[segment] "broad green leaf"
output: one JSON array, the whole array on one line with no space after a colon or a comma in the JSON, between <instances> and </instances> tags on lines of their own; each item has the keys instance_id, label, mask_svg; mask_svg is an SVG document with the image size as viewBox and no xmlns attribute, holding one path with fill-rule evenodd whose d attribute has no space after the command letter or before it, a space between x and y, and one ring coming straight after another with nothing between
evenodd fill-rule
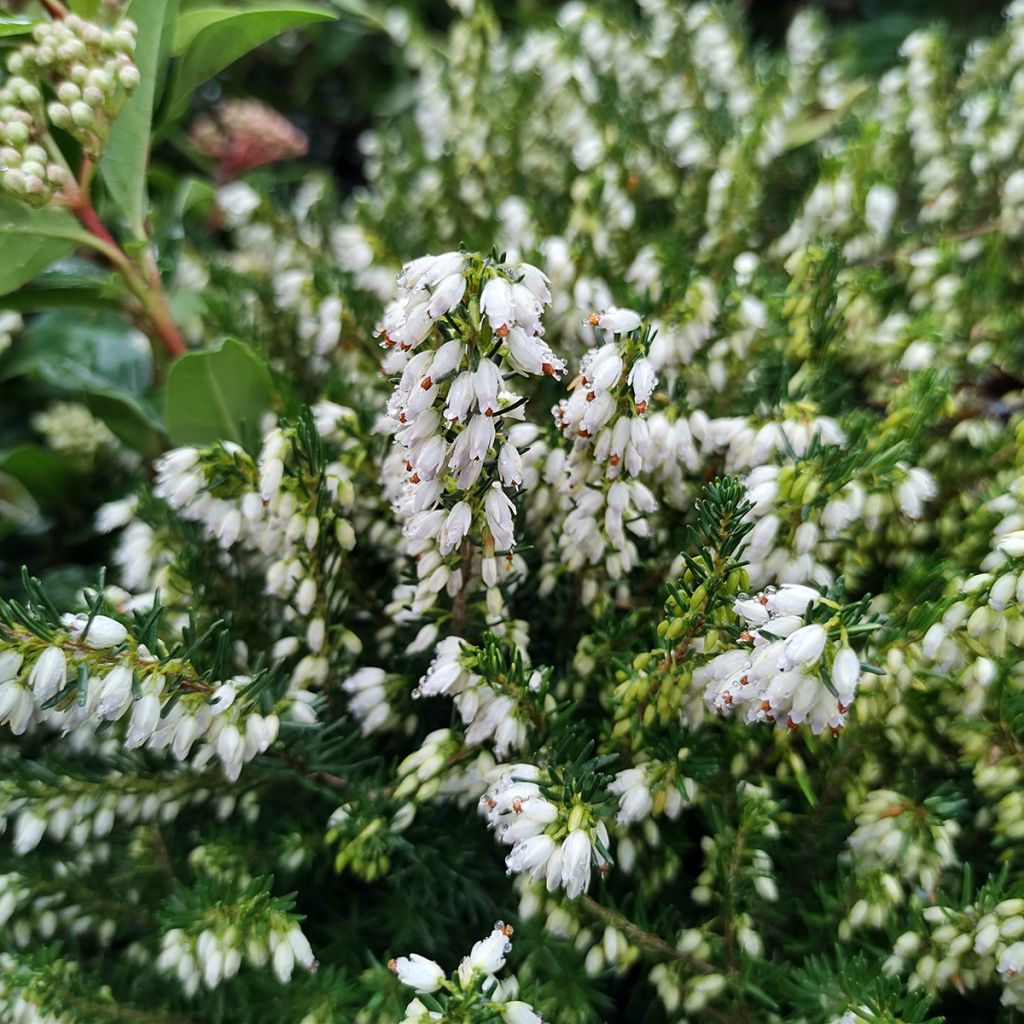
<instances>
[{"instance_id":1,"label":"broad green leaf","mask_svg":"<svg viewBox=\"0 0 1024 1024\"><path fill-rule=\"evenodd\" d=\"M31 322L1 369L5 378L25 375L65 390L102 393L113 392L136 397L145 394L150 388L152 376L152 357L148 339L120 316L107 313L91 314L61 310L41 315Z\"/></svg>"},{"instance_id":2,"label":"broad green leaf","mask_svg":"<svg viewBox=\"0 0 1024 1024\"><path fill-rule=\"evenodd\" d=\"M39 508L28 489L17 478L0 471L0 538L18 528L28 526L39 520L40 516Z\"/></svg>"},{"instance_id":3,"label":"broad green leaf","mask_svg":"<svg viewBox=\"0 0 1024 1024\"><path fill-rule=\"evenodd\" d=\"M36 20L29 18L17 17L10 15L0 15L0 37L14 36L31 32Z\"/></svg>"},{"instance_id":4,"label":"broad green leaf","mask_svg":"<svg viewBox=\"0 0 1024 1024\"><path fill-rule=\"evenodd\" d=\"M334 19L336 15L315 4L283 1L267 2L244 8L219 5L192 9L182 14L175 31L173 51L180 59L174 73L165 112L165 117L172 117L183 109L190 95L197 87L247 53L285 31L309 23Z\"/></svg>"},{"instance_id":5,"label":"broad green leaf","mask_svg":"<svg viewBox=\"0 0 1024 1024\"><path fill-rule=\"evenodd\" d=\"M168 376L165 392L165 420L169 437L173 445L211 444L220 441L233 441L253 450L258 442L260 418L272 408L275 391L271 374L265 362L248 346L229 338L217 349L187 354L174 363Z\"/></svg>"},{"instance_id":6,"label":"broad green leaf","mask_svg":"<svg viewBox=\"0 0 1024 1024\"><path fill-rule=\"evenodd\" d=\"M0 264L0 296L13 291L55 261L68 255L79 245L90 244L93 240L68 211L53 207L34 209L8 196L0 195L0 250L3 254Z\"/></svg>"},{"instance_id":7,"label":"broad green leaf","mask_svg":"<svg viewBox=\"0 0 1024 1024\"><path fill-rule=\"evenodd\" d=\"M126 12L139 25L138 40L134 58L141 75L141 82L113 125L101 162L101 169L109 191L124 213L135 239L146 238L145 222L148 209L146 179L157 82L170 44L171 30L178 11L178 0L131 0Z\"/></svg>"},{"instance_id":8,"label":"broad green leaf","mask_svg":"<svg viewBox=\"0 0 1024 1024\"><path fill-rule=\"evenodd\" d=\"M115 436L126 446L151 458L159 454L163 447L161 439L163 427L159 409L155 398L148 396L135 396L109 391L95 391L82 396L83 402L94 416L103 421Z\"/></svg>"},{"instance_id":9,"label":"broad green leaf","mask_svg":"<svg viewBox=\"0 0 1024 1024\"><path fill-rule=\"evenodd\" d=\"M74 308L115 310L122 307L118 296L121 278L83 259L71 257L52 264L19 290L4 297L3 307L19 312L34 312L60 308Z\"/></svg>"},{"instance_id":10,"label":"broad green leaf","mask_svg":"<svg viewBox=\"0 0 1024 1024\"><path fill-rule=\"evenodd\" d=\"M64 458L47 448L35 445L25 445L0 454L0 472L16 479L27 488L35 500L45 505L55 505L66 502L70 486L82 474Z\"/></svg>"},{"instance_id":11,"label":"broad green leaf","mask_svg":"<svg viewBox=\"0 0 1024 1024\"><path fill-rule=\"evenodd\" d=\"M153 368L150 344L147 339L120 316L110 313L59 310L45 313L34 319L0 367L0 380L24 376L69 393L82 402L126 444L136 450L148 453L154 449L161 426L158 412L150 398Z\"/></svg>"}]
</instances>

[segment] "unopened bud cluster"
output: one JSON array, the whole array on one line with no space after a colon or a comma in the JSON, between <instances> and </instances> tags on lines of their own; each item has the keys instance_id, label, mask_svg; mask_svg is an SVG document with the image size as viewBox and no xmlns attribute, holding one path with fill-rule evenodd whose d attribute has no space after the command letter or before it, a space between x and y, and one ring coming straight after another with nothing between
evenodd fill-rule
<instances>
[{"instance_id":1,"label":"unopened bud cluster","mask_svg":"<svg viewBox=\"0 0 1024 1024\"><path fill-rule=\"evenodd\" d=\"M51 22L41 22L33 28L33 41L15 50L7 59L8 76L0 90L0 179L4 190L37 206L66 191L72 183L69 170L48 132L51 125L70 134L90 157L98 158L113 122L141 77L133 61L138 27L128 18L110 30L74 15Z\"/></svg>"}]
</instances>

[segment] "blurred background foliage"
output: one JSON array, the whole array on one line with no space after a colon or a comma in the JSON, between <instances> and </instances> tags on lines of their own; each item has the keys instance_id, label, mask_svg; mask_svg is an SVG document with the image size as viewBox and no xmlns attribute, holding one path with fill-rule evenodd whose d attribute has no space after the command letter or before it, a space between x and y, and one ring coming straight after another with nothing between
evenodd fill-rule
<instances>
[{"instance_id":1,"label":"blurred background foliage","mask_svg":"<svg viewBox=\"0 0 1024 1024\"><path fill-rule=\"evenodd\" d=\"M454 17L450 6L440 0L410 0L393 6L359 0L332 0L342 18L277 40L241 61L199 93L194 103L201 109L229 96L254 95L294 120L311 138L309 161L332 168L342 187L360 181L359 132L400 109L408 100L408 71L395 43L382 31L386 20L407 16L411 21L441 31ZM749 0L743 5L753 38L771 50L780 45L793 15L807 7L822 11L836 31L839 52L851 74L878 75L895 62L900 44L913 31L940 23L946 26L952 41L963 45L971 38L993 31L1000 23L1002 0L827 0ZM502 5L501 14L509 28L526 28L553 20L562 4L537 0L518 0ZM597 5L620 10L639 6L632 0L603 0Z\"/></svg>"}]
</instances>

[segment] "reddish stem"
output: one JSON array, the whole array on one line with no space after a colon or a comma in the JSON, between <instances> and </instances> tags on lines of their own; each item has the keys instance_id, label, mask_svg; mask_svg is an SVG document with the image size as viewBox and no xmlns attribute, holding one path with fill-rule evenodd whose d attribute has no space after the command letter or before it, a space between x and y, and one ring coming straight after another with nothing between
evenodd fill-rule
<instances>
[{"instance_id":1,"label":"reddish stem","mask_svg":"<svg viewBox=\"0 0 1024 1024\"><path fill-rule=\"evenodd\" d=\"M149 281L140 275L139 269L122 249L100 219L90 199L90 183L95 167L87 156L83 161L80 173L77 192L70 207L85 228L109 249L109 256L141 303L156 334L173 360L187 353L187 346L172 318L157 267L148 249L146 265Z\"/></svg>"},{"instance_id":2,"label":"reddish stem","mask_svg":"<svg viewBox=\"0 0 1024 1024\"><path fill-rule=\"evenodd\" d=\"M119 248L116 241L101 221L90 201L86 198L83 203L74 210L85 228L91 233L112 247Z\"/></svg>"},{"instance_id":3,"label":"reddish stem","mask_svg":"<svg viewBox=\"0 0 1024 1024\"><path fill-rule=\"evenodd\" d=\"M59 0L41 0L43 6L50 15L55 19L62 19L66 17L68 12Z\"/></svg>"}]
</instances>

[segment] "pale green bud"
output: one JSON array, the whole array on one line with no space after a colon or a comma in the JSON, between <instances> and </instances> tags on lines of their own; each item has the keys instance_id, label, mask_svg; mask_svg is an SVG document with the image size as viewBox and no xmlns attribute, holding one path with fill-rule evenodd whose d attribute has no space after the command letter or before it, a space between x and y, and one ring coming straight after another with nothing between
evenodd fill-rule
<instances>
[{"instance_id":1,"label":"pale green bud","mask_svg":"<svg viewBox=\"0 0 1024 1024\"><path fill-rule=\"evenodd\" d=\"M22 103L28 106L36 105L42 102L42 95L38 87L33 84L27 83L20 87L18 91L18 95Z\"/></svg>"},{"instance_id":2,"label":"pale green bud","mask_svg":"<svg viewBox=\"0 0 1024 1024\"><path fill-rule=\"evenodd\" d=\"M48 105L47 112L50 122L58 127L65 128L72 124L72 117L70 109L64 104L55 102Z\"/></svg>"},{"instance_id":3,"label":"pale green bud","mask_svg":"<svg viewBox=\"0 0 1024 1024\"><path fill-rule=\"evenodd\" d=\"M106 71L102 69L95 69L90 72L88 80L88 85L99 90L103 93L109 93L113 91L114 87L114 82L112 76Z\"/></svg>"},{"instance_id":4,"label":"pale green bud","mask_svg":"<svg viewBox=\"0 0 1024 1024\"><path fill-rule=\"evenodd\" d=\"M60 83L57 89L57 95L61 103L68 105L80 99L82 95L80 87L69 80Z\"/></svg>"},{"instance_id":5,"label":"pale green bud","mask_svg":"<svg viewBox=\"0 0 1024 1024\"><path fill-rule=\"evenodd\" d=\"M134 51L136 43L135 36L122 28L114 32L110 38L111 47L118 51L130 53Z\"/></svg>"},{"instance_id":6,"label":"pale green bud","mask_svg":"<svg viewBox=\"0 0 1024 1024\"><path fill-rule=\"evenodd\" d=\"M4 133L8 141L15 146L24 146L29 140L30 136L30 132L27 126L19 121L7 122L4 128Z\"/></svg>"},{"instance_id":7,"label":"pale green bud","mask_svg":"<svg viewBox=\"0 0 1024 1024\"><path fill-rule=\"evenodd\" d=\"M56 55L62 62L69 63L78 60L82 60L86 55L86 49L84 44L80 40L74 39L61 44L57 49Z\"/></svg>"},{"instance_id":8,"label":"pale green bud","mask_svg":"<svg viewBox=\"0 0 1024 1024\"><path fill-rule=\"evenodd\" d=\"M141 74L134 65L123 67L118 73L118 79L122 87L129 91L134 90L139 84L141 80Z\"/></svg>"},{"instance_id":9,"label":"pale green bud","mask_svg":"<svg viewBox=\"0 0 1024 1024\"><path fill-rule=\"evenodd\" d=\"M16 193L22 193L25 189L25 177L20 170L10 169L3 173L3 185L8 191Z\"/></svg>"},{"instance_id":10,"label":"pale green bud","mask_svg":"<svg viewBox=\"0 0 1024 1024\"><path fill-rule=\"evenodd\" d=\"M94 125L95 120L92 108L85 101L78 101L71 105L70 112L73 122L80 127L90 127Z\"/></svg>"}]
</instances>

